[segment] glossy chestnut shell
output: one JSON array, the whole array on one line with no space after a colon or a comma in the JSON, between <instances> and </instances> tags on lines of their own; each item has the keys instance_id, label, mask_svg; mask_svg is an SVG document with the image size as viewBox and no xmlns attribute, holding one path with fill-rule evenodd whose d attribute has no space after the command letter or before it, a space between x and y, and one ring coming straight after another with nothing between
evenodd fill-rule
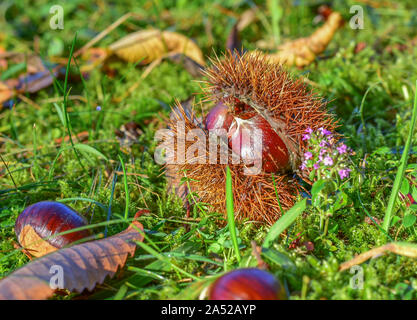
<instances>
[{"instance_id":1,"label":"glossy chestnut shell","mask_svg":"<svg viewBox=\"0 0 417 320\"><path fill-rule=\"evenodd\" d=\"M235 154L239 155L244 162L248 163L252 163L258 159L262 161L262 167L263 171L268 173L275 172L286 169L289 165L290 158L288 150L285 144L281 138L266 120L247 105L240 103L236 103L234 115L231 113L226 105L219 101L210 111L205 118L205 126L208 131L222 129L227 131L229 146ZM259 152L255 145L259 143L262 143Z\"/></svg>"},{"instance_id":2,"label":"glossy chestnut shell","mask_svg":"<svg viewBox=\"0 0 417 320\"><path fill-rule=\"evenodd\" d=\"M209 293L209 299L212 300L282 300L286 299L285 291L276 278L271 274L269 272L254 268L245 268L231 271L222 276L215 281L210 288Z\"/></svg>"},{"instance_id":3,"label":"glossy chestnut shell","mask_svg":"<svg viewBox=\"0 0 417 320\"><path fill-rule=\"evenodd\" d=\"M56 236L58 234L73 229L82 227L87 225L86 220L79 215L71 208L61 203L48 201L42 201L29 206L20 214L15 223L15 232L20 244L25 248L33 255L38 257L50 252L55 249L59 249L74 242L90 236L89 230L83 230ZM45 241L32 241L38 237Z\"/></svg>"}]
</instances>

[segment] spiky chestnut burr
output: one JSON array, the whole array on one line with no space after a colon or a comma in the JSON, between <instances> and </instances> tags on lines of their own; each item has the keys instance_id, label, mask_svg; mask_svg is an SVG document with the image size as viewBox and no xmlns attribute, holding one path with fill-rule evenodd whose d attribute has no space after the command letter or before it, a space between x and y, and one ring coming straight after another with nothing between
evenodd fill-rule
<instances>
[{"instance_id":1,"label":"spiky chestnut burr","mask_svg":"<svg viewBox=\"0 0 417 320\"><path fill-rule=\"evenodd\" d=\"M60 233L81 227L86 226L87 222L72 209L62 203L47 201L43 201L34 204L26 208L18 217L15 224L15 232L21 246L30 254L36 257L39 257L57 250L74 242L90 236L89 230L83 230L59 235Z\"/></svg>"},{"instance_id":2,"label":"spiky chestnut burr","mask_svg":"<svg viewBox=\"0 0 417 320\"><path fill-rule=\"evenodd\" d=\"M295 173L308 181L308 177L298 171L302 156L308 147L303 137L307 128L317 129L324 128L333 131L336 126L335 120L326 112L326 103L300 79L294 79L280 66L269 62L266 57L260 54L245 54L237 57L229 52L223 58L212 61L213 66L205 71L209 81L204 89L206 101L212 101L216 105L217 111L225 121L219 121L215 114L209 113L201 123L196 123L196 117L189 117L188 112L179 105L176 117L171 118L170 126L177 137L176 120L185 121L185 134L202 127L206 128L205 137L198 137L193 141L185 141L185 151L190 147L195 148L200 142L205 153L189 158L185 157L182 150L175 150L178 157L187 159L184 163L177 163L175 167L179 175L189 178L190 191L198 194L199 200L212 205L215 211L225 213L225 195L224 188L226 163L217 154L217 162L199 163L197 159L213 159L213 152L207 144L210 127L220 126L228 131L228 145L230 153L226 159L232 173L235 209L238 218L247 218L272 224L281 216L280 205L285 209L292 206L301 188ZM262 171L256 174L247 174L244 156L238 164L233 161L232 153L241 153L242 145L237 148L232 146L234 121L241 123L245 122L253 126L262 123L261 129L266 139L262 153ZM271 146L279 146L277 153L271 152ZM279 203L275 195L275 186L279 196ZM272 176L270 172L275 172L275 185Z\"/></svg>"}]
</instances>

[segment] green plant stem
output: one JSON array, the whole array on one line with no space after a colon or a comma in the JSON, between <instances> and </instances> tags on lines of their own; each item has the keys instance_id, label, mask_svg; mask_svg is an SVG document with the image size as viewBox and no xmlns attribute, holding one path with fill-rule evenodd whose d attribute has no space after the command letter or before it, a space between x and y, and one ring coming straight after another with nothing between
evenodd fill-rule
<instances>
[{"instance_id":1,"label":"green plant stem","mask_svg":"<svg viewBox=\"0 0 417 320\"><path fill-rule=\"evenodd\" d=\"M282 214L284 214L284 211L282 207L279 199L277 187L276 185L274 173L272 173L272 178L274 186L275 193L276 197L281 213Z\"/></svg>"},{"instance_id":2,"label":"green plant stem","mask_svg":"<svg viewBox=\"0 0 417 320\"><path fill-rule=\"evenodd\" d=\"M327 235L329 223L330 218L331 217L327 216L325 222L323 234L325 236Z\"/></svg>"},{"instance_id":3,"label":"green plant stem","mask_svg":"<svg viewBox=\"0 0 417 320\"><path fill-rule=\"evenodd\" d=\"M124 181L125 193L125 201L126 199L124 218L127 219L128 219L129 213L129 209L130 197L128 185L126 169L125 166L122 156L120 154L118 155L122 168Z\"/></svg>"},{"instance_id":4,"label":"green plant stem","mask_svg":"<svg viewBox=\"0 0 417 320\"><path fill-rule=\"evenodd\" d=\"M415 92L413 109L412 114L409 131L407 139L402 155L399 168L396 175L392 191L389 200L385 214L382 228L387 232L390 225L391 220L395 204L402 182L410 151L411 148L413 135L417 118L417 80L416 85Z\"/></svg>"},{"instance_id":5,"label":"green plant stem","mask_svg":"<svg viewBox=\"0 0 417 320\"><path fill-rule=\"evenodd\" d=\"M241 262L241 258L237 239L235 223L233 198L233 192L232 179L230 171L230 169L227 165L226 172L226 199L227 217L229 230L235 253L236 258L239 263Z\"/></svg>"},{"instance_id":6,"label":"green plant stem","mask_svg":"<svg viewBox=\"0 0 417 320\"><path fill-rule=\"evenodd\" d=\"M70 68L76 41L77 35L77 33L75 33L71 48L66 70L64 84L64 92L63 101L64 111L66 126L68 132L69 140L70 142L76 157L80 165L85 172L88 173L88 172L82 163L77 150L76 149L72 138L71 129L71 125L69 115L67 110L68 102L68 97L70 90L67 91L69 72Z\"/></svg>"}]
</instances>

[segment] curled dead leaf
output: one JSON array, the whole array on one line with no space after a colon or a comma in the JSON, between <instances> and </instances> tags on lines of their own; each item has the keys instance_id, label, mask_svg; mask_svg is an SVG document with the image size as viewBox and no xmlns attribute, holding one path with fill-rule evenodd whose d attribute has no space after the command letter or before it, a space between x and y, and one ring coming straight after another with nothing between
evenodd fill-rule
<instances>
[{"instance_id":1,"label":"curled dead leaf","mask_svg":"<svg viewBox=\"0 0 417 320\"><path fill-rule=\"evenodd\" d=\"M278 47L278 52L276 53L266 55L271 63L284 64L290 66L294 65L298 67L303 67L308 65L314 61L317 55L323 52L329 44L338 28L342 25L343 19L340 13L336 12L332 12L323 26L319 27L313 34L308 37L294 40L283 44Z\"/></svg>"},{"instance_id":2,"label":"curled dead leaf","mask_svg":"<svg viewBox=\"0 0 417 320\"><path fill-rule=\"evenodd\" d=\"M199 64L204 66L205 63L201 49L191 40L183 35L174 32L155 30L144 30L132 33L115 42L108 48L111 53L126 61L134 63L139 61L143 64L147 64L165 56L170 53L181 53L190 58Z\"/></svg>"},{"instance_id":3,"label":"curled dead leaf","mask_svg":"<svg viewBox=\"0 0 417 320\"><path fill-rule=\"evenodd\" d=\"M56 268L62 268L63 283L63 287L58 289L66 289L70 291L81 292L86 289L91 291L97 284L102 284L107 276L113 277L119 268L124 266L128 257L134 255L137 241L143 241L143 225L136 220L124 231L111 237L104 239L81 244L71 247L59 250L48 255L33 261L14 272L0 281L0 300L22 300L45 299L49 297L54 293L54 289L50 286L51 278L57 273ZM146 211L142 210L136 214L135 219Z\"/></svg>"}]
</instances>

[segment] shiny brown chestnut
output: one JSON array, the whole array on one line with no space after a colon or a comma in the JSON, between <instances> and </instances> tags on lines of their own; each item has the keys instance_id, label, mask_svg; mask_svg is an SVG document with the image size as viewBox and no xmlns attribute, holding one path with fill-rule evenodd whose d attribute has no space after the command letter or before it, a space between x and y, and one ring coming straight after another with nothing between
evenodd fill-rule
<instances>
[{"instance_id":1,"label":"shiny brown chestnut","mask_svg":"<svg viewBox=\"0 0 417 320\"><path fill-rule=\"evenodd\" d=\"M231 271L220 277L213 283L209 290L209 299L212 300L287 300L284 288L280 284L278 280L274 276L268 272L257 268L244 268Z\"/></svg>"},{"instance_id":2,"label":"shiny brown chestnut","mask_svg":"<svg viewBox=\"0 0 417 320\"><path fill-rule=\"evenodd\" d=\"M32 256L39 257L57 250L74 242L90 236L89 229L58 235L61 233L88 225L86 220L79 215L71 208L61 203L48 201L43 201L34 204L26 208L18 217L15 224L15 232L20 245Z\"/></svg>"},{"instance_id":3,"label":"shiny brown chestnut","mask_svg":"<svg viewBox=\"0 0 417 320\"><path fill-rule=\"evenodd\" d=\"M205 126L208 131L223 129L226 130L229 146L235 154L239 155L242 160L247 163L253 163L257 160L261 160L263 171L268 173L288 169L290 159L288 150L282 139L266 120L247 105L240 103L235 108L235 114L231 113L225 104L220 102L212 108L205 118Z\"/></svg>"}]
</instances>

